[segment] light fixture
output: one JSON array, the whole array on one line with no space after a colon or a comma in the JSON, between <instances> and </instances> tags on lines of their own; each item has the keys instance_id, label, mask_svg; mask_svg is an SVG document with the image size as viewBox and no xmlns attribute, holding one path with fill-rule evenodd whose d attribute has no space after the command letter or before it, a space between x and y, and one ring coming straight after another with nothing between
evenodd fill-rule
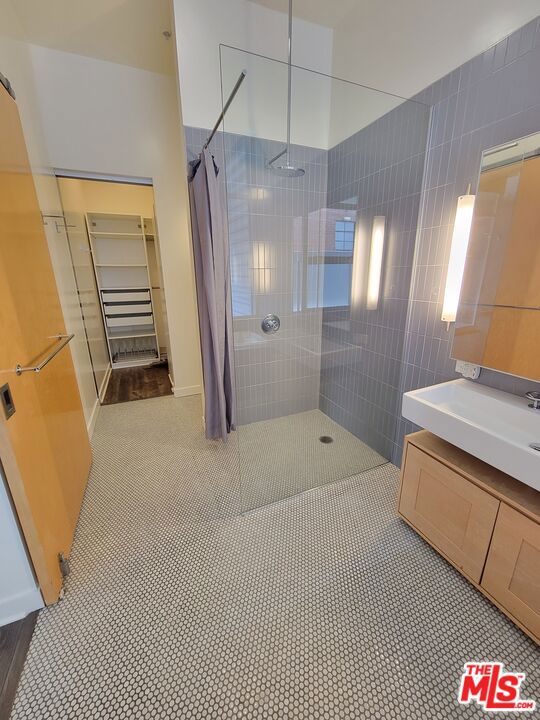
<instances>
[{"instance_id":1,"label":"light fixture","mask_svg":"<svg viewBox=\"0 0 540 720\"><path fill-rule=\"evenodd\" d=\"M351 297L350 302L353 309L361 311L363 304L365 285L365 269L367 265L367 245L366 238L367 232L360 216L355 226L355 230L351 276Z\"/></svg>"},{"instance_id":2,"label":"light fixture","mask_svg":"<svg viewBox=\"0 0 540 720\"><path fill-rule=\"evenodd\" d=\"M254 291L258 294L263 294L272 291L274 283L274 274L276 269L274 248L271 243L265 242L255 242L252 247L252 259L253 283Z\"/></svg>"},{"instance_id":3,"label":"light fixture","mask_svg":"<svg viewBox=\"0 0 540 720\"><path fill-rule=\"evenodd\" d=\"M373 221L371 239L371 245L369 262L366 309L377 309L379 301L381 277L382 265L384 246L385 220L385 216L374 216Z\"/></svg>"},{"instance_id":4,"label":"light fixture","mask_svg":"<svg viewBox=\"0 0 540 720\"><path fill-rule=\"evenodd\" d=\"M462 284L473 213L475 196L470 194L470 184L466 194L458 198L453 231L450 255L447 274L442 314L442 320L448 323L455 321Z\"/></svg>"}]
</instances>

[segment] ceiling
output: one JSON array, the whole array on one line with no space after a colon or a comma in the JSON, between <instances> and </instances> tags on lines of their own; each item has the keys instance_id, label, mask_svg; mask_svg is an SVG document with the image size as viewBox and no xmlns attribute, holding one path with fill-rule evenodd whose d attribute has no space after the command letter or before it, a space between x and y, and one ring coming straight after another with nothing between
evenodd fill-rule
<instances>
[{"instance_id":1,"label":"ceiling","mask_svg":"<svg viewBox=\"0 0 540 720\"><path fill-rule=\"evenodd\" d=\"M331 28L335 28L352 9L359 4L357 0L293 0L293 15L308 21ZM284 13L288 13L289 0L249 0L257 4Z\"/></svg>"},{"instance_id":2,"label":"ceiling","mask_svg":"<svg viewBox=\"0 0 540 720\"><path fill-rule=\"evenodd\" d=\"M483 51L540 14L540 0L451 0L410 0L399 2L395 0L293 0L293 16L333 29L333 72L335 76L361 83L403 96L409 97ZM288 0L249 0L253 3L284 13L288 13Z\"/></svg>"},{"instance_id":3,"label":"ceiling","mask_svg":"<svg viewBox=\"0 0 540 720\"><path fill-rule=\"evenodd\" d=\"M293 0L294 16L333 29L333 54L332 73L336 76L403 96L409 97L524 24L540 12L539 0L452 0L408 0L404 3L393 0ZM18 32L22 38L31 43L161 73L175 73L174 40L163 37L163 31L171 30L170 0L0 0L2 4L9 3L10 9L17 17ZM284 13L288 12L288 0L249 0L251 3Z\"/></svg>"},{"instance_id":4,"label":"ceiling","mask_svg":"<svg viewBox=\"0 0 540 720\"><path fill-rule=\"evenodd\" d=\"M163 36L163 31L171 31L169 0L12 0L12 9L18 20L18 34L22 39L34 44L161 73L174 73L174 41Z\"/></svg>"}]
</instances>

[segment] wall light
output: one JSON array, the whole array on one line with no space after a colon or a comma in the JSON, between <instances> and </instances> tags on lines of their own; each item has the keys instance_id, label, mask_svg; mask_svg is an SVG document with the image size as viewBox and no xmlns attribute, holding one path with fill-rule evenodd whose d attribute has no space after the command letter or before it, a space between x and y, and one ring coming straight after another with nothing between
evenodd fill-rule
<instances>
[{"instance_id":1,"label":"wall light","mask_svg":"<svg viewBox=\"0 0 540 720\"><path fill-rule=\"evenodd\" d=\"M448 323L455 322L462 283L473 214L475 196L470 194L470 185L467 194L459 197L458 199L453 231L450 256L448 267L442 313L442 320Z\"/></svg>"},{"instance_id":2,"label":"wall light","mask_svg":"<svg viewBox=\"0 0 540 720\"><path fill-rule=\"evenodd\" d=\"M368 257L369 249L367 224L363 216L360 213L357 218L355 216L355 226L353 252L351 275L351 308L359 311L363 310L364 306L367 278Z\"/></svg>"},{"instance_id":3,"label":"wall light","mask_svg":"<svg viewBox=\"0 0 540 720\"><path fill-rule=\"evenodd\" d=\"M371 245L369 263L367 294L366 308L370 309L377 309L379 301L382 265L384 246L385 222L385 216L375 216L373 220L371 239Z\"/></svg>"},{"instance_id":4,"label":"wall light","mask_svg":"<svg viewBox=\"0 0 540 720\"><path fill-rule=\"evenodd\" d=\"M252 259L253 283L254 291L259 294L267 293L273 290L274 284L274 276L276 268L274 248L271 243L265 242L254 242L252 249Z\"/></svg>"}]
</instances>

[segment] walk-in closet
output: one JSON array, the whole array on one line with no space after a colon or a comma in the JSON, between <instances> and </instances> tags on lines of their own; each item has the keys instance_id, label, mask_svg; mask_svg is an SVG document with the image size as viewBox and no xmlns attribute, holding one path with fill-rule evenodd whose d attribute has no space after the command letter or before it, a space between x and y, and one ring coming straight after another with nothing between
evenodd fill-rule
<instances>
[{"instance_id":1,"label":"walk-in closet","mask_svg":"<svg viewBox=\"0 0 540 720\"><path fill-rule=\"evenodd\" d=\"M167 362L168 334L157 225L154 215L153 189L151 185L124 183L59 176L58 181L63 205L70 253L79 296L98 396L103 404L108 404L171 394Z\"/></svg>"}]
</instances>

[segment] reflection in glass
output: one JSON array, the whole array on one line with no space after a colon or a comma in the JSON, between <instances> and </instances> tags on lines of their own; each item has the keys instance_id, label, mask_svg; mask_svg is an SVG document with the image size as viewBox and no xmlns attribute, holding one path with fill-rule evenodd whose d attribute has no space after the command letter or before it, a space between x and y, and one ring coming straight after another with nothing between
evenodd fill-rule
<instances>
[{"instance_id":1,"label":"reflection in glass","mask_svg":"<svg viewBox=\"0 0 540 720\"><path fill-rule=\"evenodd\" d=\"M540 233L540 134L535 134L501 147L488 150L483 154L462 287L458 309L452 357L535 380L540 379L540 247L538 240Z\"/></svg>"},{"instance_id":2,"label":"reflection in glass","mask_svg":"<svg viewBox=\"0 0 540 720\"><path fill-rule=\"evenodd\" d=\"M385 221L385 217L377 215L373 219L370 254L369 258L368 281L366 304L367 309L372 310L377 309L379 303L382 267L384 247Z\"/></svg>"},{"instance_id":3,"label":"reflection in glass","mask_svg":"<svg viewBox=\"0 0 540 720\"><path fill-rule=\"evenodd\" d=\"M222 89L225 99L242 69L247 76L225 118L224 165L230 243L242 499L245 510L369 469L388 460L393 453L402 346L424 160L429 112L426 106L293 66L290 162L306 171L302 177L279 176L268 168L268 161L283 150L287 129L287 65L228 47L221 47ZM278 332L265 336L260 326L266 314L276 314L282 323ZM320 436L333 436L334 443L321 444Z\"/></svg>"}]
</instances>

